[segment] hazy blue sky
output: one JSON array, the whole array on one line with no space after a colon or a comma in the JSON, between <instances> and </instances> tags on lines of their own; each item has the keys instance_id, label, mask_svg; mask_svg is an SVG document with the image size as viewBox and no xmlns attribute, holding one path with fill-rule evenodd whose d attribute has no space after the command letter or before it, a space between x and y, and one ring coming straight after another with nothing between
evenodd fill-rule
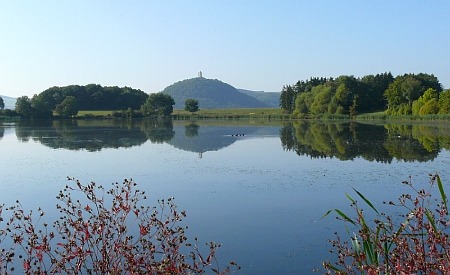
<instances>
[{"instance_id":1,"label":"hazy blue sky","mask_svg":"<svg viewBox=\"0 0 450 275\"><path fill-rule=\"evenodd\" d=\"M435 74L446 88L450 88L450 1L379 0L375 1L348 1L254 0L154 1L144 0L140 1L52 0L6 0L0 2L0 94L11 96L32 95L53 86L96 83L103 85L129 86L148 92L158 92L177 81L196 76L201 69L205 78L219 79L236 87L253 90L280 91L282 86L314 76L334 77L345 75L361 76L391 71L394 75L423 72Z\"/></svg>"}]
</instances>

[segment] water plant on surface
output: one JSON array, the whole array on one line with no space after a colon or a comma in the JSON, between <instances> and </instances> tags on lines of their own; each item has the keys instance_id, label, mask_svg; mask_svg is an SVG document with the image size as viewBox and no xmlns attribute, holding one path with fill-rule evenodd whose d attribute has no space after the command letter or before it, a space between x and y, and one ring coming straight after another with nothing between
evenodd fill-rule
<instances>
[{"instance_id":1,"label":"water plant on surface","mask_svg":"<svg viewBox=\"0 0 450 275\"><path fill-rule=\"evenodd\" d=\"M215 251L221 246L213 242L207 243L207 255L202 255L196 239L194 244L188 243L185 234L186 227L179 224L186 215L184 211L179 212L172 198L158 201L158 207L151 207L141 204L146 199L145 192L137 189L134 180L126 180L121 184L115 182L110 190L106 190L92 182L86 185L69 177L70 183L56 196L60 203L56 206L62 215L50 226L43 221L44 212L39 208L37 213L25 211L18 200L13 207L0 206L0 274L17 273L21 268L23 273L30 274L64 273L69 274L196 274L208 272L220 274L231 272L230 267L224 267L220 270ZM2 218L5 212L11 212L10 218ZM231 261L231 267L239 269L235 263Z\"/></svg>"},{"instance_id":2,"label":"water plant on surface","mask_svg":"<svg viewBox=\"0 0 450 275\"><path fill-rule=\"evenodd\" d=\"M448 235L450 223L447 204L448 200L440 177L436 174L430 176L430 184L423 188L417 188L410 180L402 182L411 188L411 194L402 194L396 202L390 201L385 203L404 213L396 217L381 212L362 194L355 189L357 195L372 212L373 218L369 218L360 206L357 200L346 194L354 211L355 217L349 215L338 209L329 210L324 216L328 215L333 212L337 214L337 218L351 226L347 230L351 240L345 242L336 232L336 239L330 241L333 247L331 252L337 256L337 262L324 261L323 265L328 274L450 274L450 240ZM432 198L432 191L435 191L435 185L438 189L439 199Z\"/></svg>"}]
</instances>

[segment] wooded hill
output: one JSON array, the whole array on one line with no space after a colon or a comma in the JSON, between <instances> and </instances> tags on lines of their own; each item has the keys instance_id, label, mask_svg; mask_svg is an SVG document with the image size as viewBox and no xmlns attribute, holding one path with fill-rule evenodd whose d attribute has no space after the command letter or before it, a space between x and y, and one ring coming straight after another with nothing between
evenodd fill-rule
<instances>
[{"instance_id":1,"label":"wooded hill","mask_svg":"<svg viewBox=\"0 0 450 275\"><path fill-rule=\"evenodd\" d=\"M174 109L184 109L186 99L190 98L198 100L200 109L231 108L260 108L269 107L269 105L251 96L240 92L232 86L216 79L209 79L200 77L179 81L165 88L162 93L172 96L175 101Z\"/></svg>"}]
</instances>

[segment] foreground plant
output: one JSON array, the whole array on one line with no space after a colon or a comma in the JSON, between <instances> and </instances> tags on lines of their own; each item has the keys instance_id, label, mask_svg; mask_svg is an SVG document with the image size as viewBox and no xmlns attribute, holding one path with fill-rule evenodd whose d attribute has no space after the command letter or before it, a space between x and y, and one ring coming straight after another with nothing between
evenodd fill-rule
<instances>
[{"instance_id":1,"label":"foreground plant","mask_svg":"<svg viewBox=\"0 0 450 275\"><path fill-rule=\"evenodd\" d=\"M403 210L404 214L397 217L380 213L368 199L355 189L357 195L373 213L374 218L369 219L355 199L346 194L356 215L352 217L337 209L328 211L324 216L328 215L333 212L337 213L337 218L349 224L353 230L348 241L344 241L337 235L336 239L330 241L333 247L331 253L336 254L338 260L334 263L327 261L322 263L328 274L358 274L362 273L373 274L450 274L450 241L448 233L450 223L447 205L448 200L439 175L430 175L430 184L425 188L416 189L411 180L402 182L411 188L412 194L404 194L399 197L398 202L383 202L397 208L396 211ZM437 184L440 199L432 199L432 192Z\"/></svg>"},{"instance_id":2,"label":"foreground plant","mask_svg":"<svg viewBox=\"0 0 450 275\"><path fill-rule=\"evenodd\" d=\"M172 198L158 201L158 207L149 207L141 204L146 199L145 192L136 189L136 182L126 179L122 184L116 183L108 191L94 183L83 185L77 180L69 178L70 183L56 196L60 203L56 206L62 215L51 226L41 221L45 213L39 208L37 215L32 212L25 212L18 200L13 207L0 206L0 274L6 274L18 271L18 266L27 274L45 274L50 273L89 274L199 274L207 271L219 274L227 273L232 270L228 266L220 270L215 251L221 246L213 242L207 244L207 256L202 255L196 239L194 244L188 243L185 234L186 227L179 225L187 214L178 211ZM6 222L1 218L3 209L12 213ZM229 265L234 268L240 268L232 261Z\"/></svg>"}]
</instances>

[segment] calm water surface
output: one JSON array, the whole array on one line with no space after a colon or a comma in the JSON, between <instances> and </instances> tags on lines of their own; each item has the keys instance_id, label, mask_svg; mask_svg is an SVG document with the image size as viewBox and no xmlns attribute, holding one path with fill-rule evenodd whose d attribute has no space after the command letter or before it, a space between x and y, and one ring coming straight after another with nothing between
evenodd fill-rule
<instances>
[{"instance_id":1,"label":"calm water surface","mask_svg":"<svg viewBox=\"0 0 450 275\"><path fill-rule=\"evenodd\" d=\"M383 207L382 200L394 199L407 188L400 183L411 176L415 183L428 183L428 173L440 173L445 183L450 182L450 129L448 125L368 125L352 123L275 123L253 124L246 122L165 122L143 121L130 122L108 120L98 121L72 121L0 123L0 165L1 185L0 202L10 206L17 198L29 209L40 206L53 216L58 191L65 185L67 175L85 182L92 181L105 185L131 177L151 195L151 202L173 196L179 208L187 211L188 236L197 236L203 241L213 240L223 244L217 255L221 261L235 260L243 267L239 274L308 274L321 266L321 261L330 258L328 240L342 225L332 217L321 219L322 215L331 208L349 209L345 193L353 194L352 187L360 190L379 207Z\"/></svg>"}]
</instances>

